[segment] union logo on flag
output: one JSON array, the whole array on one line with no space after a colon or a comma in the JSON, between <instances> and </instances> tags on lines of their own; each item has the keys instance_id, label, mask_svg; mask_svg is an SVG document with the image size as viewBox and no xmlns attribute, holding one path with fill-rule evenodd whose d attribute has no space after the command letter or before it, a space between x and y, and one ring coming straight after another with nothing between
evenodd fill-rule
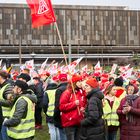
<instances>
[{"instance_id":1,"label":"union logo on flag","mask_svg":"<svg viewBox=\"0 0 140 140\"><path fill-rule=\"evenodd\" d=\"M39 14L39 15L44 13L48 11L49 9L47 4L44 0L40 0L39 2L39 6L37 14Z\"/></svg>"}]
</instances>

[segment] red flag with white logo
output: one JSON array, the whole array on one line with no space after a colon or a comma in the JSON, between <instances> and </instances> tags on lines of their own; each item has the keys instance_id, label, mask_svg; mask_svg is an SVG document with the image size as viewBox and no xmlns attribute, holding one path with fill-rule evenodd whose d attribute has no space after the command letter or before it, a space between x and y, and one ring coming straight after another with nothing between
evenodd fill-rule
<instances>
[{"instance_id":1,"label":"red flag with white logo","mask_svg":"<svg viewBox=\"0 0 140 140\"><path fill-rule=\"evenodd\" d=\"M51 1L49 0L27 0L27 2L31 10L32 22L32 27L35 28L40 26L49 24L55 22L56 20L52 6Z\"/></svg>"}]
</instances>

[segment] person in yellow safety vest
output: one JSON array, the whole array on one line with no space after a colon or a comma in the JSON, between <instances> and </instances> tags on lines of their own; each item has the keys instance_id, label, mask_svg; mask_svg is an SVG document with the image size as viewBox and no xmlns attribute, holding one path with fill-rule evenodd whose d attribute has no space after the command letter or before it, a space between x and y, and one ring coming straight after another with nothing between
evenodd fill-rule
<instances>
[{"instance_id":1,"label":"person in yellow safety vest","mask_svg":"<svg viewBox=\"0 0 140 140\"><path fill-rule=\"evenodd\" d=\"M0 104L2 107L2 114L4 118L9 117L9 114L13 104L12 100L11 100L13 96L13 86L11 86L11 85L8 81L8 76L9 76L7 72L2 70L0 70ZM1 134L2 140L7 140L8 138L6 129L7 129L6 127L2 125Z\"/></svg>"},{"instance_id":2,"label":"person in yellow safety vest","mask_svg":"<svg viewBox=\"0 0 140 140\"><path fill-rule=\"evenodd\" d=\"M55 100L55 96L57 87L57 83L56 82L52 80L52 81L49 82L43 98L43 110L46 115L46 121L48 125L50 137L50 140L58 140L59 136L59 132L58 128L54 125L54 116Z\"/></svg>"},{"instance_id":3,"label":"person in yellow safety vest","mask_svg":"<svg viewBox=\"0 0 140 140\"><path fill-rule=\"evenodd\" d=\"M110 85L105 91L105 95L106 95L103 101L103 110L104 114L103 117L106 121L107 124L106 124L108 128L107 131L108 131L107 134L108 134L107 136L107 140L116 140L116 137L119 126L119 118L117 114L117 110L120 104L120 102L118 98L116 96L115 98L116 90L116 89L114 85Z\"/></svg>"},{"instance_id":4,"label":"person in yellow safety vest","mask_svg":"<svg viewBox=\"0 0 140 140\"><path fill-rule=\"evenodd\" d=\"M8 127L7 132L7 133L10 140L32 140L35 134L35 122L34 115L35 109L34 111L35 104L37 101L37 100L36 96L33 96L29 90L28 92L28 86L26 82L19 80L18 79L15 83L15 86L13 90L16 97L14 102L15 102L13 106L11 111L10 112L10 118L4 120L3 125Z\"/></svg>"}]
</instances>

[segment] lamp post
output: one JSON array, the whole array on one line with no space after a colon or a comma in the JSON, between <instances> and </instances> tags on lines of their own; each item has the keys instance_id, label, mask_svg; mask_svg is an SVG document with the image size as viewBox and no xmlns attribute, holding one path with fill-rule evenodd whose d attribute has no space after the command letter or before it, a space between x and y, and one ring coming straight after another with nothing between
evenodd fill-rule
<instances>
[{"instance_id":1,"label":"lamp post","mask_svg":"<svg viewBox=\"0 0 140 140\"><path fill-rule=\"evenodd\" d=\"M72 52L71 47L71 20L69 18L69 42L68 51L69 49L68 54L69 52L68 56L69 64L71 63L71 50Z\"/></svg>"},{"instance_id":2,"label":"lamp post","mask_svg":"<svg viewBox=\"0 0 140 140\"><path fill-rule=\"evenodd\" d=\"M78 38L74 41L78 41L77 54L79 60L79 54L80 50L79 52L80 42L80 38ZM78 63L78 69L80 69L80 65Z\"/></svg>"},{"instance_id":3,"label":"lamp post","mask_svg":"<svg viewBox=\"0 0 140 140\"><path fill-rule=\"evenodd\" d=\"M21 35L19 38L19 64L21 68L22 62L22 58L21 54L22 56L21 43Z\"/></svg>"},{"instance_id":4,"label":"lamp post","mask_svg":"<svg viewBox=\"0 0 140 140\"><path fill-rule=\"evenodd\" d=\"M85 51L85 62L87 66L87 53L89 52Z\"/></svg>"},{"instance_id":5,"label":"lamp post","mask_svg":"<svg viewBox=\"0 0 140 140\"><path fill-rule=\"evenodd\" d=\"M21 38L22 32L23 30L22 31L23 27L22 29L22 24L20 24L19 28L20 32L19 39L19 64L21 67L22 63L22 51L21 47L22 43L22 36Z\"/></svg>"}]
</instances>

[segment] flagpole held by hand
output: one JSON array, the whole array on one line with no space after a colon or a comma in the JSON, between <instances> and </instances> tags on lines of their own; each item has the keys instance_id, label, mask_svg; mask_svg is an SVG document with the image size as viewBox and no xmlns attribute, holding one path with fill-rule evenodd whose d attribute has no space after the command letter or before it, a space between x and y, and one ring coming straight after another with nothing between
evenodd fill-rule
<instances>
[{"instance_id":1,"label":"flagpole held by hand","mask_svg":"<svg viewBox=\"0 0 140 140\"><path fill-rule=\"evenodd\" d=\"M68 65L67 58L66 54L65 53L62 41L60 34L60 32L58 28L57 22L55 22L55 24L58 35L60 41L61 47L63 54L66 66L68 66ZM76 95L75 93L73 84L71 79L70 77L70 82L72 87L73 93L75 97L75 100L77 100ZM71 77L71 74L69 68L69 66L68 68L68 73ZM80 110L78 105L77 107L78 111L78 112L80 116Z\"/></svg>"}]
</instances>

